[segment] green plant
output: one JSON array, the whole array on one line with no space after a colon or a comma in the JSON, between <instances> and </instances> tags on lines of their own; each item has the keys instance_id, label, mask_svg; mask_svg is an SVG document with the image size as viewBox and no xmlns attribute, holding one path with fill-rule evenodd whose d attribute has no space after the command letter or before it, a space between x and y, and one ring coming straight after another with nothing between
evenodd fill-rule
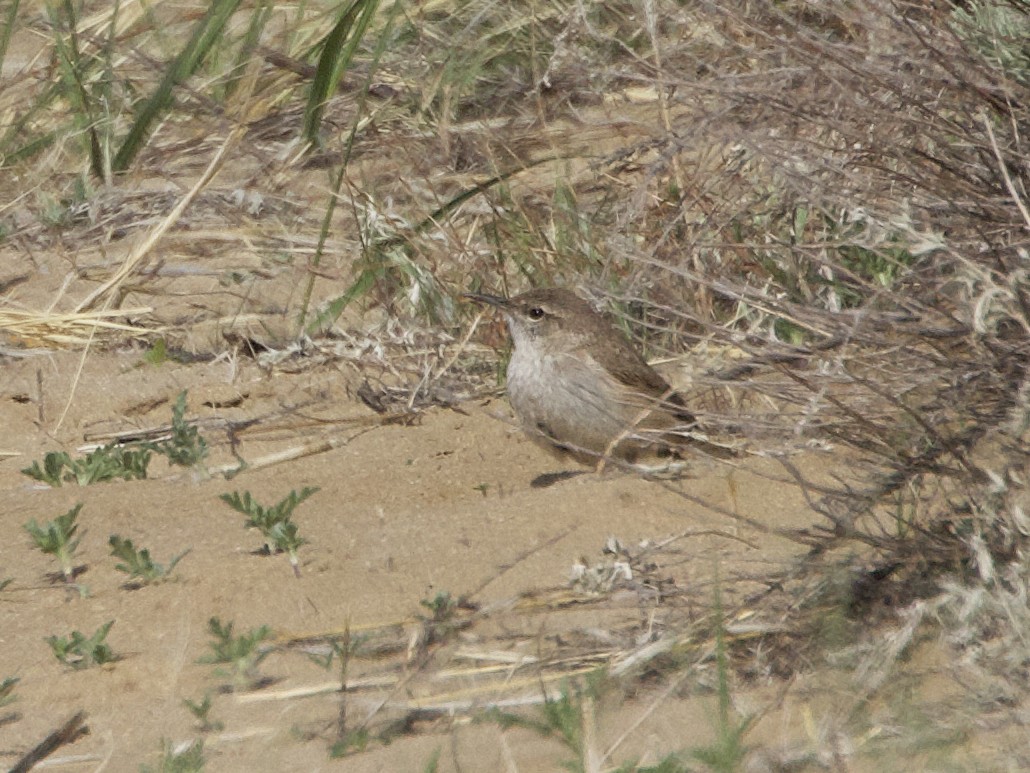
<instances>
[{"instance_id":1,"label":"green plant","mask_svg":"<svg viewBox=\"0 0 1030 773\"><path fill-rule=\"evenodd\" d=\"M198 722L200 731L203 732L220 731L224 728L224 724L219 721L211 719L210 712L213 706L213 700L210 693L206 693L202 701L195 702L185 698L184 704Z\"/></svg>"},{"instance_id":2,"label":"green plant","mask_svg":"<svg viewBox=\"0 0 1030 773\"><path fill-rule=\"evenodd\" d=\"M274 524L268 535L276 552L287 552L294 573L297 578L301 576L297 551L302 545L307 544L308 540L299 537L297 524L291 520L285 520Z\"/></svg>"},{"instance_id":3,"label":"green plant","mask_svg":"<svg viewBox=\"0 0 1030 773\"><path fill-rule=\"evenodd\" d=\"M989 62L1024 84L1030 83L1030 48L1025 44L1030 34L1030 22L1025 7L987 0L976 0L956 6L951 13L953 27L956 33L974 48Z\"/></svg>"},{"instance_id":4,"label":"green plant","mask_svg":"<svg viewBox=\"0 0 1030 773\"><path fill-rule=\"evenodd\" d=\"M369 740L369 735L363 722L354 730L348 729L348 703L346 698L348 687L348 674L351 657L356 654L365 640L364 637L352 638L348 622L341 637L332 637L328 639L329 651L324 657L313 653L309 654L309 658L327 670L331 668L335 656L339 661L338 675L340 688L340 697L336 721L335 738L330 750L330 757L342 756L357 748L364 748Z\"/></svg>"},{"instance_id":5,"label":"green plant","mask_svg":"<svg viewBox=\"0 0 1030 773\"><path fill-rule=\"evenodd\" d=\"M91 171L99 178L109 180L109 156L103 152L109 149L111 123L104 108L111 98L109 78L95 78L94 65L101 57L83 55L79 40L77 6L70 0L59 3L47 4L49 20L54 32L54 46L57 62L57 77L55 84L69 105L73 123L88 153Z\"/></svg>"},{"instance_id":6,"label":"green plant","mask_svg":"<svg viewBox=\"0 0 1030 773\"><path fill-rule=\"evenodd\" d=\"M197 428L186 421L184 417L187 409L187 391L183 390L178 396L172 411L172 424L171 437L167 440L155 443L150 446L153 450L167 457L170 463L185 467L192 467L202 462L207 456L209 449L206 441L200 434Z\"/></svg>"},{"instance_id":7,"label":"green plant","mask_svg":"<svg viewBox=\"0 0 1030 773\"><path fill-rule=\"evenodd\" d=\"M198 739L183 749L177 751L169 741L163 739L161 757L156 767L145 765L140 766L141 773L199 773L204 769L205 761L203 750L203 741Z\"/></svg>"},{"instance_id":8,"label":"green plant","mask_svg":"<svg viewBox=\"0 0 1030 773\"><path fill-rule=\"evenodd\" d=\"M2 33L0 31L0 69L1 69L6 56L7 49L15 27L15 23L20 5L19 0L13 0L8 6L3 21Z\"/></svg>"},{"instance_id":9,"label":"green plant","mask_svg":"<svg viewBox=\"0 0 1030 773\"><path fill-rule=\"evenodd\" d=\"M164 78L148 98L141 103L135 111L135 119L112 162L112 170L119 173L126 170L145 143L152 126L172 101L174 89L180 83L193 74L204 58L221 38L223 29L239 5L241 0L216 0L209 4L205 15L198 21L189 40L174 59L164 69Z\"/></svg>"},{"instance_id":10,"label":"green plant","mask_svg":"<svg viewBox=\"0 0 1030 773\"><path fill-rule=\"evenodd\" d=\"M117 535L111 535L109 542L114 557L121 559L122 563L115 565L116 569L129 575L129 586L138 587L159 582L166 580L177 564L183 557L189 553L189 549L179 554L172 559L166 567L153 561L147 549L136 550L131 540L122 538Z\"/></svg>"},{"instance_id":11,"label":"green plant","mask_svg":"<svg viewBox=\"0 0 1030 773\"><path fill-rule=\"evenodd\" d=\"M463 598L454 598L448 591L440 591L434 597L420 600L420 605L431 613L427 620L427 629L432 640L437 641L444 639L461 629L467 620L457 618L457 612L465 601Z\"/></svg>"},{"instance_id":12,"label":"green plant","mask_svg":"<svg viewBox=\"0 0 1030 773\"><path fill-rule=\"evenodd\" d=\"M24 525L25 530L30 534L36 547L46 554L54 555L59 563L65 582L73 584L75 575L73 564L73 556L81 538L74 538L78 527L76 520L83 504L79 503L66 513L41 525L34 519Z\"/></svg>"},{"instance_id":13,"label":"green plant","mask_svg":"<svg viewBox=\"0 0 1030 773\"><path fill-rule=\"evenodd\" d=\"M117 479L146 479L151 453L147 448L124 448L112 444L97 449L80 460L74 460L71 465L71 478L66 475L66 479L73 479L80 485L88 485L93 483Z\"/></svg>"},{"instance_id":14,"label":"green plant","mask_svg":"<svg viewBox=\"0 0 1030 773\"><path fill-rule=\"evenodd\" d=\"M300 492L292 491L274 506L265 507L256 502L249 492L226 494L220 495L220 499L237 511L246 516L245 528L257 528L264 537L266 553L287 552L296 577L300 576L299 561L297 555L297 549L308 541L299 537L297 525L290 519L294 509L301 503L320 489L313 487L305 487Z\"/></svg>"},{"instance_id":15,"label":"green plant","mask_svg":"<svg viewBox=\"0 0 1030 773\"><path fill-rule=\"evenodd\" d=\"M22 473L36 480L46 483L52 487L60 487L63 482L61 474L64 467L72 464L71 459L66 452L49 452L45 454L42 468L38 461L34 461L30 467L22 469Z\"/></svg>"},{"instance_id":16,"label":"green plant","mask_svg":"<svg viewBox=\"0 0 1030 773\"><path fill-rule=\"evenodd\" d=\"M48 193L41 193L37 195L38 215L40 222L51 229L61 229L71 224L70 209L66 203Z\"/></svg>"},{"instance_id":17,"label":"green plant","mask_svg":"<svg viewBox=\"0 0 1030 773\"><path fill-rule=\"evenodd\" d=\"M578 765L572 769L585 770L585 747L583 743L583 695L565 688L556 700L546 699L541 709L542 716L537 726L538 730L547 734L556 735L577 757Z\"/></svg>"},{"instance_id":18,"label":"green plant","mask_svg":"<svg viewBox=\"0 0 1030 773\"><path fill-rule=\"evenodd\" d=\"M0 707L8 705L16 699L14 692L14 687L20 680L16 677L5 677L0 683Z\"/></svg>"},{"instance_id":19,"label":"green plant","mask_svg":"<svg viewBox=\"0 0 1030 773\"><path fill-rule=\"evenodd\" d=\"M269 1L255 3L254 11L250 18L250 22L240 44L237 49L232 66L228 68L228 75L224 79L220 97L222 101L228 102L246 80L248 67L252 65L256 58L255 51L263 39L263 33L268 23L275 13L275 5ZM216 59L211 57L212 62Z\"/></svg>"},{"instance_id":20,"label":"green plant","mask_svg":"<svg viewBox=\"0 0 1030 773\"><path fill-rule=\"evenodd\" d=\"M379 6L379 0L353 0L342 12L338 21L323 41L315 76L312 81L304 118L303 135L306 141L315 145L319 144L319 131L325 104L337 88L341 78L352 60Z\"/></svg>"},{"instance_id":21,"label":"green plant","mask_svg":"<svg viewBox=\"0 0 1030 773\"><path fill-rule=\"evenodd\" d=\"M355 47L363 38L378 0L374 3L352 2L326 40L319 64L324 73L338 72L341 76L353 55ZM377 271L364 269L343 294L330 301L314 320L307 320L314 287L315 272L310 273L302 291L297 333L305 330L309 333L322 329L337 319L346 306L369 291L377 281ZM361 123L354 120L344 144L344 152L330 183L332 194L328 197L314 254L309 264L316 269L321 263L334 220L334 213L348 176L349 161ZM402 2L394 2L386 16L370 59L364 66L366 74L364 85L358 97L357 114L361 114L380 60L390 47L394 23L404 6ZM308 107L305 112L305 124L314 136L321 121L321 110L316 93L322 86L313 85L308 100ZM355 12L360 14L352 35L350 29Z\"/></svg>"},{"instance_id":22,"label":"green plant","mask_svg":"<svg viewBox=\"0 0 1030 773\"><path fill-rule=\"evenodd\" d=\"M334 660L339 659L341 666L341 671L345 672L349 660L366 640L362 637L357 637L352 641L349 629L342 640L332 638L328 643L328 651L324 654L313 652L307 654L308 659L317 665L327 670L332 667Z\"/></svg>"},{"instance_id":23,"label":"green plant","mask_svg":"<svg viewBox=\"0 0 1030 773\"><path fill-rule=\"evenodd\" d=\"M167 347L167 343L165 338L161 337L155 340L147 350L143 353L142 358L143 362L152 365L158 365L163 363L168 360Z\"/></svg>"},{"instance_id":24,"label":"green plant","mask_svg":"<svg viewBox=\"0 0 1030 773\"><path fill-rule=\"evenodd\" d=\"M530 730L544 737L557 739L575 757L561 764L563 769L577 773L585 773L588 769L588 762L591 752L587 747L584 722L593 721L585 709L586 703L596 701L595 691L600 682L592 681L584 688L565 686L556 700L546 697L536 716L524 716L495 709L488 714L489 718L499 723L503 728L516 727ZM691 769L681 761L680 755L672 754L665 757L655 765L643 767L634 762L628 762L616 768L609 768L615 773L688 773Z\"/></svg>"},{"instance_id":25,"label":"green plant","mask_svg":"<svg viewBox=\"0 0 1030 773\"><path fill-rule=\"evenodd\" d=\"M81 485L116 479L145 479L151 456L151 449L145 446L130 448L112 444L98 448L81 459L73 459L65 452L50 452L45 455L42 468L36 461L30 467L22 469L22 473L54 487L60 487L64 481L74 481Z\"/></svg>"},{"instance_id":26,"label":"green plant","mask_svg":"<svg viewBox=\"0 0 1030 773\"><path fill-rule=\"evenodd\" d=\"M744 744L744 737L754 722L754 716L745 716L738 721L732 715L733 709L729 681L729 666L722 613L721 594L719 588L718 572L716 572L715 591L717 689L718 701L716 717L716 739L710 744L692 749L689 755L718 773L734 773L741 769L747 750Z\"/></svg>"},{"instance_id":27,"label":"green plant","mask_svg":"<svg viewBox=\"0 0 1030 773\"><path fill-rule=\"evenodd\" d=\"M360 728L347 734L342 738L336 741L330 749L329 756L333 759L345 757L351 754L365 751L368 747L373 738L367 728Z\"/></svg>"},{"instance_id":28,"label":"green plant","mask_svg":"<svg viewBox=\"0 0 1030 773\"><path fill-rule=\"evenodd\" d=\"M424 773L437 773L439 769L439 760L441 752L441 747L436 747L430 756L423 768Z\"/></svg>"},{"instance_id":29,"label":"green plant","mask_svg":"<svg viewBox=\"0 0 1030 773\"><path fill-rule=\"evenodd\" d=\"M458 607L458 603L448 591L440 591L433 597L420 600L420 605L431 612L431 621L435 623L441 623L446 622L452 619Z\"/></svg>"},{"instance_id":30,"label":"green plant","mask_svg":"<svg viewBox=\"0 0 1030 773\"><path fill-rule=\"evenodd\" d=\"M188 364L196 360L194 356L178 348L170 346L166 338L160 337L153 340L150 346L141 354L141 364L158 366L166 362L172 362Z\"/></svg>"},{"instance_id":31,"label":"green plant","mask_svg":"<svg viewBox=\"0 0 1030 773\"><path fill-rule=\"evenodd\" d=\"M89 637L78 631L73 631L69 638L52 636L46 638L56 658L63 663L77 670L114 661L116 657L111 648L105 641L107 635L115 621L111 620L103 625Z\"/></svg>"},{"instance_id":32,"label":"green plant","mask_svg":"<svg viewBox=\"0 0 1030 773\"><path fill-rule=\"evenodd\" d=\"M256 683L256 669L270 652L270 648L260 648L261 643L270 637L271 631L269 627L264 625L237 636L233 634L234 624L230 622L223 624L218 617L211 617L207 626L214 640L209 643L212 653L201 658L199 662L230 666L229 670L217 669L215 673L232 678L232 689L241 689Z\"/></svg>"},{"instance_id":33,"label":"green plant","mask_svg":"<svg viewBox=\"0 0 1030 773\"><path fill-rule=\"evenodd\" d=\"M583 773L586 769L587 751L583 743L583 694L577 689L570 689L567 685L556 700L546 697L537 717L521 715L497 710L490 712L490 717L504 728L519 727L533 731L542 736L556 738L575 755L575 762L567 762L561 766L568 770Z\"/></svg>"}]
</instances>

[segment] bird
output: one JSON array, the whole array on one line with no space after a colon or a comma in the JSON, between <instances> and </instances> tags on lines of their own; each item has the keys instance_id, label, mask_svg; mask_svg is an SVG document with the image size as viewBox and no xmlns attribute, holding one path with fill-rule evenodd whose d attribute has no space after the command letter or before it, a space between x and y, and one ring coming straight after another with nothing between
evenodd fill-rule
<instances>
[{"instance_id":1,"label":"bird","mask_svg":"<svg viewBox=\"0 0 1030 773\"><path fill-rule=\"evenodd\" d=\"M647 468L667 467L671 461L681 459L686 446L697 445L718 456L726 456L725 449L697 438L698 422L682 397L643 357L631 342L586 300L564 286L531 290L511 298L468 292L464 298L499 309L507 324L514 346L507 368L506 386L509 402L524 431L534 441L559 457L602 468L608 458Z\"/></svg>"}]
</instances>

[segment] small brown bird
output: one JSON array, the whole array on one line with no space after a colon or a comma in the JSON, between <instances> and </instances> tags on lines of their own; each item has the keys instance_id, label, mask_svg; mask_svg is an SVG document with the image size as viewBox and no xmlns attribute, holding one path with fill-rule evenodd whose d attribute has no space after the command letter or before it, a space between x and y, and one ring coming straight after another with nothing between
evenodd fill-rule
<instances>
[{"instance_id":1,"label":"small brown bird","mask_svg":"<svg viewBox=\"0 0 1030 773\"><path fill-rule=\"evenodd\" d=\"M679 395L643 358L630 342L587 302L566 288L536 289L509 299L490 295L468 294L464 297L498 308L504 316L515 344L507 370L507 393L514 411L530 438L560 456L570 456L581 463L599 465L609 456L633 464L679 458L679 450L690 443L710 444L688 437L698 422Z\"/></svg>"}]
</instances>

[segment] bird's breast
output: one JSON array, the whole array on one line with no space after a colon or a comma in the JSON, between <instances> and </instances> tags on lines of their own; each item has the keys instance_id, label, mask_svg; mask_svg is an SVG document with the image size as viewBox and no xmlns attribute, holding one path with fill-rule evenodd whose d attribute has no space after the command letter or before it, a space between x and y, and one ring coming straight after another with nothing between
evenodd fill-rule
<instances>
[{"instance_id":1,"label":"bird's breast","mask_svg":"<svg viewBox=\"0 0 1030 773\"><path fill-rule=\"evenodd\" d=\"M543 436L557 442L599 453L603 452L611 440L619 435L632 420L637 410L626 404L613 377L591 358L574 353L552 353L536 350L524 351L516 349L508 366L507 385L509 400L516 415L529 433Z\"/></svg>"}]
</instances>

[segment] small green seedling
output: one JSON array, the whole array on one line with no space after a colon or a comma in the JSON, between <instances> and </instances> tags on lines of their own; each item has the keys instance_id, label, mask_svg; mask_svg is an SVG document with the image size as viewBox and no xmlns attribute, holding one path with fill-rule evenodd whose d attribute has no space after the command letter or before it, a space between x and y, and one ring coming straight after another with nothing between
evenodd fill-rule
<instances>
[{"instance_id":1,"label":"small green seedling","mask_svg":"<svg viewBox=\"0 0 1030 773\"><path fill-rule=\"evenodd\" d=\"M84 485L116 479L132 480L137 479L147 479L147 470L151 457L151 450L144 448L126 448L113 444L96 449L84 458L73 462L73 473L75 481L80 485Z\"/></svg>"},{"instance_id":2,"label":"small green seedling","mask_svg":"<svg viewBox=\"0 0 1030 773\"><path fill-rule=\"evenodd\" d=\"M326 643L328 648L323 655L313 652L307 653L307 657L312 662L327 670L331 668L335 660L339 659L341 671L346 671L347 664L351 658L359 654L368 642L368 636L352 636L348 625L342 637L329 638Z\"/></svg>"},{"instance_id":3,"label":"small green seedling","mask_svg":"<svg viewBox=\"0 0 1030 773\"><path fill-rule=\"evenodd\" d=\"M62 473L64 467L72 467L72 460L66 452L49 452L45 454L42 468L38 461L34 461L30 467L22 469L22 473L36 480L46 483L52 487L59 487L63 484Z\"/></svg>"},{"instance_id":4,"label":"small green seedling","mask_svg":"<svg viewBox=\"0 0 1030 773\"><path fill-rule=\"evenodd\" d=\"M167 440L152 444L153 450L167 457L170 463L185 467L192 467L198 465L207 457L209 450L207 442L200 434L197 428L186 421L184 417L187 409L187 390L179 394L175 404L172 409L172 424L171 437Z\"/></svg>"},{"instance_id":5,"label":"small green seedling","mask_svg":"<svg viewBox=\"0 0 1030 773\"><path fill-rule=\"evenodd\" d=\"M83 486L115 479L145 479L152 453L150 448L141 446L136 448L110 444L96 449L80 459L73 459L65 452L50 452L45 455L42 468L37 461L22 470L23 474L46 483L53 487L60 487L64 481L73 481Z\"/></svg>"},{"instance_id":6,"label":"small green seedling","mask_svg":"<svg viewBox=\"0 0 1030 773\"><path fill-rule=\"evenodd\" d=\"M757 720L757 715L735 716L730 687L731 668L725 630L719 573L716 565L714 592L715 632L715 646L718 702L714 720L715 740L708 745L695 747L690 750L690 756L714 772L742 770L748 751L746 737Z\"/></svg>"},{"instance_id":7,"label":"small green seedling","mask_svg":"<svg viewBox=\"0 0 1030 773\"><path fill-rule=\"evenodd\" d=\"M114 443L100 447L81 458L73 458L66 452L48 452L44 457L42 465L35 460L30 467L22 469L23 474L54 487L59 487L65 482L75 482L84 485L116 479L146 479L150 461L154 452L165 455L172 464L191 467L205 460L209 450L207 443L196 428L185 420L187 391L182 391L173 407L171 437L161 442L124 445Z\"/></svg>"},{"instance_id":8,"label":"small green seedling","mask_svg":"<svg viewBox=\"0 0 1030 773\"><path fill-rule=\"evenodd\" d=\"M440 591L431 599L427 598L420 601L420 605L431 612L431 621L435 623L443 623L452 619L458 607L458 603L448 591Z\"/></svg>"},{"instance_id":9,"label":"small green seedling","mask_svg":"<svg viewBox=\"0 0 1030 773\"><path fill-rule=\"evenodd\" d=\"M247 517L244 528L258 528L265 536L269 533L274 525L290 519L293 511L297 506L319 490L317 487L305 487L300 492L292 491L276 505L266 508L255 501L249 492L226 494L220 495L220 499L231 507ZM271 542L267 541L266 545L271 550Z\"/></svg>"},{"instance_id":10,"label":"small green seedling","mask_svg":"<svg viewBox=\"0 0 1030 773\"><path fill-rule=\"evenodd\" d=\"M438 773L439 769L439 761L442 750L440 746L434 747L434 749L426 763L422 769L424 773Z\"/></svg>"},{"instance_id":11,"label":"small green seedling","mask_svg":"<svg viewBox=\"0 0 1030 773\"><path fill-rule=\"evenodd\" d=\"M59 562L65 582L70 584L74 583L75 573L73 562L74 553L80 541L75 535L78 528L77 518L83 503L79 503L65 514L41 525L34 519L23 526L31 536L36 547L46 554L53 554Z\"/></svg>"},{"instance_id":12,"label":"small green seedling","mask_svg":"<svg viewBox=\"0 0 1030 773\"><path fill-rule=\"evenodd\" d=\"M210 712L213 706L213 700L210 693L206 693L202 701L195 702L185 698L184 704L198 722L198 729L202 732L220 731L224 729L224 725L221 721L213 720L210 716Z\"/></svg>"},{"instance_id":13,"label":"small green seedling","mask_svg":"<svg viewBox=\"0 0 1030 773\"><path fill-rule=\"evenodd\" d=\"M574 760L567 761L561 766L570 770L587 770L586 761L588 752L584 745L584 708L590 696L584 695L579 687L566 685L555 700L545 694L544 701L537 716L529 716L492 709L488 715L504 729L516 727L530 730L542 736L556 740L574 755Z\"/></svg>"},{"instance_id":14,"label":"small green seedling","mask_svg":"<svg viewBox=\"0 0 1030 773\"><path fill-rule=\"evenodd\" d=\"M215 640L209 643L213 653L200 659L200 663L223 664L231 667L229 671L222 669L215 670L218 675L230 677L233 681L232 689L242 689L254 684L257 680L256 672L259 665L272 650L268 648L260 648L261 643L271 636L271 629L267 626L261 626L239 636L233 636L234 623L230 622L223 624L217 616L209 619L209 631Z\"/></svg>"},{"instance_id":15,"label":"small green seedling","mask_svg":"<svg viewBox=\"0 0 1030 773\"><path fill-rule=\"evenodd\" d=\"M373 737L367 728L360 728L348 733L342 738L338 740L330 747L329 756L332 759L342 758L353 754L360 753L366 750L372 741Z\"/></svg>"},{"instance_id":16,"label":"small green seedling","mask_svg":"<svg viewBox=\"0 0 1030 773\"><path fill-rule=\"evenodd\" d=\"M277 552L287 552L294 573L297 578L301 576L297 551L300 547L309 541L298 536L298 527L291 519L274 524L268 536Z\"/></svg>"},{"instance_id":17,"label":"small green seedling","mask_svg":"<svg viewBox=\"0 0 1030 773\"><path fill-rule=\"evenodd\" d=\"M105 641L107 635L115 621L111 620L100 627L92 636L88 637L78 631L72 631L70 638L51 636L46 638L56 658L63 663L77 670L83 669L96 665L101 665L117 659L111 648Z\"/></svg>"},{"instance_id":18,"label":"small green seedling","mask_svg":"<svg viewBox=\"0 0 1030 773\"><path fill-rule=\"evenodd\" d=\"M143 362L152 365L158 365L168 360L167 341L162 337L154 341L148 349L143 353L142 358Z\"/></svg>"},{"instance_id":19,"label":"small green seedling","mask_svg":"<svg viewBox=\"0 0 1030 773\"><path fill-rule=\"evenodd\" d=\"M189 553L189 549L175 556L166 567L153 561L147 549L137 550L130 539L121 538L117 535L111 535L109 542L114 557L121 559L122 563L115 565L116 569L129 575L129 581L125 586L133 588L137 588L150 584L154 584L167 580L170 574L181 559Z\"/></svg>"},{"instance_id":20,"label":"small green seedling","mask_svg":"<svg viewBox=\"0 0 1030 773\"><path fill-rule=\"evenodd\" d=\"M8 705L17 699L14 693L14 687L20 680L16 677L5 677L0 683L0 708Z\"/></svg>"},{"instance_id":21,"label":"small green seedling","mask_svg":"<svg viewBox=\"0 0 1030 773\"><path fill-rule=\"evenodd\" d=\"M299 560L297 554L297 549L308 541L298 536L298 528L291 518L294 509L301 503L320 489L313 487L305 487L300 492L292 491L274 506L265 507L255 502L249 492L226 494L220 495L220 499L237 511L246 516L244 528L257 528L262 534L265 541L264 549L267 554L287 552L296 577L300 577Z\"/></svg>"},{"instance_id":22,"label":"small green seedling","mask_svg":"<svg viewBox=\"0 0 1030 773\"><path fill-rule=\"evenodd\" d=\"M140 766L141 773L200 773L204 770L205 762L203 750L203 741L199 739L182 748L176 749L169 740L162 740L162 752L157 766L153 767L144 764Z\"/></svg>"},{"instance_id":23,"label":"small green seedling","mask_svg":"<svg viewBox=\"0 0 1030 773\"><path fill-rule=\"evenodd\" d=\"M424 618L430 641L438 642L446 639L460 630L468 623L467 618L458 618L458 611L469 603L462 597L456 598L446 591L440 591L434 597L420 600L420 605L431 612L430 616Z\"/></svg>"}]
</instances>

